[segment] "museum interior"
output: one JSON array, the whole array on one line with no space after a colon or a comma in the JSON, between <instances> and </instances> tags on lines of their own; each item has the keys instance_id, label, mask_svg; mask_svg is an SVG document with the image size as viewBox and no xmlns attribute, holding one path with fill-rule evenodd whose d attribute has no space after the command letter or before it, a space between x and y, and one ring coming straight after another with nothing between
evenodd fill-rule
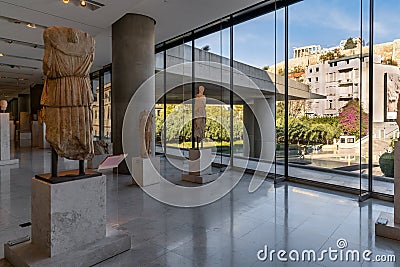
<instances>
[{"instance_id":1,"label":"museum interior","mask_svg":"<svg viewBox=\"0 0 400 267\"><path fill-rule=\"evenodd\" d=\"M295 264L302 266L399 266L400 258L400 101L400 3L396 0L232 0L228 1L158 0L36 0L0 0L0 244L0 266L285 266Z\"/></svg>"}]
</instances>

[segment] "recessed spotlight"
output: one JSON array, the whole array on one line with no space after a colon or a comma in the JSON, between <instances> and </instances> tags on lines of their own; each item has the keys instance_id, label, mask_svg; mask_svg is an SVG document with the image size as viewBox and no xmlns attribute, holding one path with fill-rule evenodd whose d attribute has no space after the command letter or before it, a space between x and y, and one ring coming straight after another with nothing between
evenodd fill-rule
<instances>
[{"instance_id":1,"label":"recessed spotlight","mask_svg":"<svg viewBox=\"0 0 400 267\"><path fill-rule=\"evenodd\" d=\"M69 0L63 0L63 3L68 4L69 2Z\"/></svg>"},{"instance_id":2,"label":"recessed spotlight","mask_svg":"<svg viewBox=\"0 0 400 267\"><path fill-rule=\"evenodd\" d=\"M27 27L32 28L36 28L36 25L33 23L29 23L28 22Z\"/></svg>"},{"instance_id":3,"label":"recessed spotlight","mask_svg":"<svg viewBox=\"0 0 400 267\"><path fill-rule=\"evenodd\" d=\"M80 0L80 5L83 7L87 6L86 5L86 1L82 0L81 2Z\"/></svg>"}]
</instances>

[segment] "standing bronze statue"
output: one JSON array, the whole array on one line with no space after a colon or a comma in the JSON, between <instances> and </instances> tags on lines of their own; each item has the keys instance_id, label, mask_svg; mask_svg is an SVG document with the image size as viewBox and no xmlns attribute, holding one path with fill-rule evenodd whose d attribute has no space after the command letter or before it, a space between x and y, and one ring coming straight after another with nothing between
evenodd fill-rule
<instances>
[{"instance_id":1,"label":"standing bronze statue","mask_svg":"<svg viewBox=\"0 0 400 267\"><path fill-rule=\"evenodd\" d=\"M93 98L89 75L90 68L94 59L94 39L88 34L79 30L65 27L52 27L46 29L43 35L45 48L45 52L43 60L43 72L46 76L45 84L41 98L41 105L43 105L43 118L46 125L46 139L50 144L53 150L52 177L57 176L57 161L58 156L80 161L80 175L84 174L84 160L89 159L93 157L93 145L92 134L93 128L91 103L93 103Z\"/></svg>"}]
</instances>

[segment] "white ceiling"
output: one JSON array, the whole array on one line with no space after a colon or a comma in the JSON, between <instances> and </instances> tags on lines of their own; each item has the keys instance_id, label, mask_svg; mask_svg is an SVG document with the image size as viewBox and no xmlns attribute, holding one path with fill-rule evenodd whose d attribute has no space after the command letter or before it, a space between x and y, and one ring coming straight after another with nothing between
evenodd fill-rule
<instances>
[{"instance_id":1,"label":"white ceiling","mask_svg":"<svg viewBox=\"0 0 400 267\"><path fill-rule=\"evenodd\" d=\"M106 6L94 11L70 4L65 4L60 0L0 0L0 16L7 17L42 25L48 27L56 25L77 28L89 33L96 38L96 50L95 59L92 70L98 69L105 65L111 63L111 25L126 13L136 13L146 15L156 19L156 43L164 41L222 17L262 1L258 0L95 0ZM41 83L43 78L41 68L42 63L37 61L4 56L0 58L0 97L9 99L19 93L25 92L32 83ZM43 45L42 37L43 29L39 28L33 29L28 27L24 24L17 24L4 20L0 20L0 37ZM37 59L41 59L43 55L43 49L24 46L17 44L9 44L0 40L0 53ZM18 65L33 67L38 69L12 68L1 64Z\"/></svg>"}]
</instances>

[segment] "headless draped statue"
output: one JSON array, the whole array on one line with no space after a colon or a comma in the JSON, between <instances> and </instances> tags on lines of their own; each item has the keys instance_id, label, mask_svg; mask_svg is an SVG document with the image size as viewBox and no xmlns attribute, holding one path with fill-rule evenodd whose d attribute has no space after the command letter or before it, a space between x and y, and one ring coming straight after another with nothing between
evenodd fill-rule
<instances>
[{"instance_id":1,"label":"headless draped statue","mask_svg":"<svg viewBox=\"0 0 400 267\"><path fill-rule=\"evenodd\" d=\"M74 160L83 160L93 158L92 121L92 112L91 105L93 101L89 73L94 57L94 39L88 34L76 29L61 27L52 27L46 29L43 35L45 47L45 52L43 60L43 72L46 76L43 92L41 98L41 105L43 105L43 119L46 124L46 139L57 154L59 156Z\"/></svg>"},{"instance_id":2,"label":"headless draped statue","mask_svg":"<svg viewBox=\"0 0 400 267\"><path fill-rule=\"evenodd\" d=\"M143 158L147 158L152 155L151 154L152 129L152 122L153 116L151 112L147 110L145 110L140 113L139 118L140 140L141 140L140 149L140 156Z\"/></svg>"},{"instance_id":3,"label":"headless draped statue","mask_svg":"<svg viewBox=\"0 0 400 267\"><path fill-rule=\"evenodd\" d=\"M204 95L204 90L205 90L204 86L199 86L199 91L197 95L196 96L194 107L194 137L197 144L197 148L199 148L199 143L203 144L202 140L203 140L205 136L206 118L206 98Z\"/></svg>"}]
</instances>

